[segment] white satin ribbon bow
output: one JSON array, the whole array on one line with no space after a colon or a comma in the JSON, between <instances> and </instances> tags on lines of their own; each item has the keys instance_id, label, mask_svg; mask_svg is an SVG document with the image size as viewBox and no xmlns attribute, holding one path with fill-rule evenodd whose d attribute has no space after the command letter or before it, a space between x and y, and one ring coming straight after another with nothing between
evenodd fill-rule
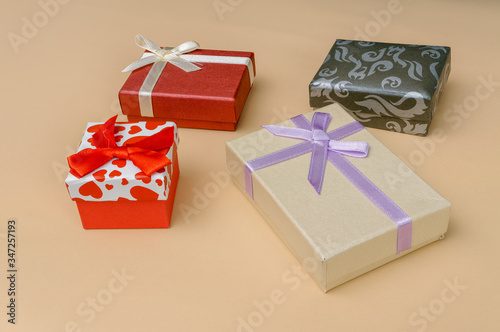
<instances>
[{"instance_id":1,"label":"white satin ribbon bow","mask_svg":"<svg viewBox=\"0 0 500 332\"><path fill-rule=\"evenodd\" d=\"M187 60L180 57L182 54L191 52L199 48L199 44L194 41L189 41L173 48L162 48L152 41L141 35L136 35L135 40L136 44L143 49L152 53L145 53L141 59L135 61L125 68L122 72L129 72L155 62L161 61L164 62L169 62L187 72L190 72L202 69Z\"/></svg>"}]
</instances>

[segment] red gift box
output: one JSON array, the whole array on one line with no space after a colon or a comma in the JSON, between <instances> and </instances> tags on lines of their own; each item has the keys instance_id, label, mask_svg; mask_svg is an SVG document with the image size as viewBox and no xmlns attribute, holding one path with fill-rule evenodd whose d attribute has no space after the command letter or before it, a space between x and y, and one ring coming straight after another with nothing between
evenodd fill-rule
<instances>
[{"instance_id":1,"label":"red gift box","mask_svg":"<svg viewBox=\"0 0 500 332\"><path fill-rule=\"evenodd\" d=\"M189 72L187 72L168 61L150 94L153 116L142 114L139 99L140 91L151 70L153 63L133 70L118 94L123 114L127 115L129 121L166 120L176 122L179 127L225 130L235 130L237 124L249 92L254 74L255 62L253 52L224 51L199 49L188 53L189 56L201 56L234 57L249 59L248 64L217 63L198 61L193 63L202 69Z\"/></svg>"},{"instance_id":2,"label":"red gift box","mask_svg":"<svg viewBox=\"0 0 500 332\"><path fill-rule=\"evenodd\" d=\"M179 174L179 168L177 155L178 133L175 123L169 122L131 122L129 123L116 123L113 135L119 150L125 146L132 146L163 131L168 132L170 143L168 148L163 148L156 152L148 151L144 153L149 156L158 152L168 163L156 171L149 175L135 165L133 160L113 157L103 164L82 177L74 171L73 166L75 162L81 163L84 156L82 151L97 150L93 135L102 128L103 123L89 123L83 137L77 154L68 158L71 170L66 180L66 185L72 199L76 202L84 229L143 228L169 228ZM127 150L136 151L138 147L134 147Z\"/></svg>"}]
</instances>

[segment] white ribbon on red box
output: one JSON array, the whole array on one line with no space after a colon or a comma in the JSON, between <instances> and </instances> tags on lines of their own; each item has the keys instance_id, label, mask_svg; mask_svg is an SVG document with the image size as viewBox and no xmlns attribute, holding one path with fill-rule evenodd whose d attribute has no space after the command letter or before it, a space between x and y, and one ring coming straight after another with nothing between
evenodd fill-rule
<instances>
[{"instance_id":1,"label":"white ribbon on red box","mask_svg":"<svg viewBox=\"0 0 500 332\"><path fill-rule=\"evenodd\" d=\"M194 41L190 41L173 48L162 48L152 41L141 35L137 35L135 39L137 45L150 52L144 53L141 58L135 61L125 68L122 72L129 72L153 63L152 67L144 81L139 91L139 103L141 116L148 117L153 117L152 97L152 91L168 62L187 72L197 71L203 69L193 63L214 63L244 65L248 66L250 85L251 87L255 75L252 60L247 57L200 55L187 54L199 48L199 44Z\"/></svg>"}]
</instances>

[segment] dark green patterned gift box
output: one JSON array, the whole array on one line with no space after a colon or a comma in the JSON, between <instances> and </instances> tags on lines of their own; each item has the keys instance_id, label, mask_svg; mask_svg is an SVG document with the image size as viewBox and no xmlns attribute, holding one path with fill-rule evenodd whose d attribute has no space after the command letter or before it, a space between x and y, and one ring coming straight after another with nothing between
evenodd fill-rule
<instances>
[{"instance_id":1,"label":"dark green patterned gift box","mask_svg":"<svg viewBox=\"0 0 500 332\"><path fill-rule=\"evenodd\" d=\"M417 135L427 135L431 121L438 105L438 101L450 72L450 59L451 49L447 47L381 43L337 39L309 86L311 106L317 108L336 102L342 105L357 120L366 126L376 128Z\"/></svg>"}]
</instances>

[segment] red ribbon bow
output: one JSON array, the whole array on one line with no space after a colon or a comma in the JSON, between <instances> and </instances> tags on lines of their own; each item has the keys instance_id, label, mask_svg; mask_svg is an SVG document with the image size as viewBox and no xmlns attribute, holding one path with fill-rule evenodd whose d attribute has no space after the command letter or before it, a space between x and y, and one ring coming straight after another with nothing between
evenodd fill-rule
<instances>
[{"instance_id":1,"label":"red ribbon bow","mask_svg":"<svg viewBox=\"0 0 500 332\"><path fill-rule=\"evenodd\" d=\"M121 159L128 159L144 173L149 176L160 169L171 164L171 161L165 156L174 141L174 127L167 127L155 134L134 143L117 146L114 135L114 128L117 116L116 115L104 123L98 131L93 134L92 138L96 149L87 148L72 155L67 158L71 173L80 178L108 162L115 157Z\"/></svg>"}]
</instances>

